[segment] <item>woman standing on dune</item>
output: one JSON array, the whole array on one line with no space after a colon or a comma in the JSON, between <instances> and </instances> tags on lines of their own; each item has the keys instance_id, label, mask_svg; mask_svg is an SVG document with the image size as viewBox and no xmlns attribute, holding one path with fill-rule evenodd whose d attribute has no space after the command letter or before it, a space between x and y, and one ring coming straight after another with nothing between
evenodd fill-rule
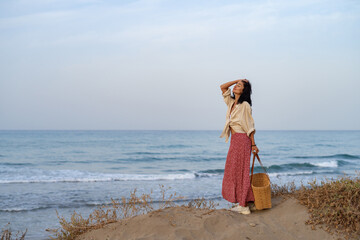
<instances>
[{"instance_id":1,"label":"woman standing on dune","mask_svg":"<svg viewBox=\"0 0 360 240\"><path fill-rule=\"evenodd\" d=\"M250 173L250 164L251 152L256 155L259 151L254 140L255 129L254 126L254 121L252 117L251 86L250 82L246 79L240 79L225 83L220 86L224 100L227 105L226 124L220 137L226 137L226 141L227 143L231 132L231 141L225 165L224 176L222 184L222 194L223 198L232 203L238 203L237 206L232 208L231 210L245 214L250 214L250 210L255 210L254 201L255 201L250 182L249 171ZM231 91L229 87L233 85L234 83L235 85L233 89L234 96L231 96Z\"/></svg>"}]
</instances>

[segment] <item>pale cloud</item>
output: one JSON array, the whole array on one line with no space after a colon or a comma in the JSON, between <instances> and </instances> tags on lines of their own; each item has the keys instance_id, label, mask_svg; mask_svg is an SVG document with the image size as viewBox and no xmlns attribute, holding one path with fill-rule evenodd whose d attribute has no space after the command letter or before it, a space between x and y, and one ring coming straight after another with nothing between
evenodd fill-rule
<instances>
[{"instance_id":1,"label":"pale cloud","mask_svg":"<svg viewBox=\"0 0 360 240\"><path fill-rule=\"evenodd\" d=\"M161 42L182 41L188 39L203 39L215 36L219 33L225 34L230 32L241 34L273 29L280 26L287 29L319 24L325 24L330 21L334 22L359 17L353 13L342 13L335 9L330 9L323 13L312 12L305 14L282 15L284 11L304 7L310 8L322 1L270 1L262 2L254 1L228 4L222 6L196 7L192 12L183 12L179 9L168 9L169 13L165 16L157 16L157 13L163 11L159 6L162 1L138 1L115 7L111 5L100 5L92 6L92 3L102 3L98 1L80 1L89 4L75 10L50 11L0 19L0 29L8 29L24 27L29 28L34 28L36 37L36 28L56 28L68 25L67 34L64 29L60 29L58 34L52 29L53 40L46 36L43 42L40 38L35 44L54 45L84 42L93 43L136 41L143 39ZM141 22L141 15L152 14L157 21ZM105 26L103 31L102 27L96 26L97 22ZM83 22L89 20L88 26ZM51 1L58 4L58 1ZM43 2L38 0L38 4Z\"/></svg>"},{"instance_id":2,"label":"pale cloud","mask_svg":"<svg viewBox=\"0 0 360 240\"><path fill-rule=\"evenodd\" d=\"M359 129L357 105L360 101L360 96L356 91L359 86L360 70L356 67L360 64L359 3L348 1L229 1L225 2L215 1L126 1L37 1L14 1L17 11L9 2L0 4L0 8L7 10L0 18L0 117L0 128L97 129L125 129L129 128L154 129L222 129L225 111L218 85L242 76L251 79L254 87L254 115L258 129L337 129L339 121L344 121L343 128ZM140 106L151 121L144 121L135 106ZM346 92L346 97L332 100L338 92ZM334 115L334 109L341 109L341 115ZM203 117L210 120L203 124ZM275 102L278 107L273 108Z\"/></svg>"},{"instance_id":3,"label":"pale cloud","mask_svg":"<svg viewBox=\"0 0 360 240\"><path fill-rule=\"evenodd\" d=\"M0 29L10 29L15 28L24 27L37 26L35 27L47 26L50 24L58 23L62 21L69 21L68 18L74 17L77 13L77 11L51 11L47 12L44 12L38 13L19 16L14 17L2 18L0 20Z\"/></svg>"}]
</instances>

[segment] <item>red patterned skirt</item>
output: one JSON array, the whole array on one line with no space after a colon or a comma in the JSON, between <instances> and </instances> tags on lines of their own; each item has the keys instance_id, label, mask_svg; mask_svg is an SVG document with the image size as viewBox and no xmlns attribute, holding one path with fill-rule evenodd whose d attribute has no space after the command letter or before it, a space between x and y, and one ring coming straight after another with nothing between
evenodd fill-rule
<instances>
[{"instance_id":1,"label":"red patterned skirt","mask_svg":"<svg viewBox=\"0 0 360 240\"><path fill-rule=\"evenodd\" d=\"M232 203L239 203L240 206L247 206L247 202L255 201L252 189L250 183L250 169L251 147L251 140L246 133L234 133L236 134L231 134L230 145L226 161L223 180L222 185L222 194L223 198Z\"/></svg>"}]
</instances>

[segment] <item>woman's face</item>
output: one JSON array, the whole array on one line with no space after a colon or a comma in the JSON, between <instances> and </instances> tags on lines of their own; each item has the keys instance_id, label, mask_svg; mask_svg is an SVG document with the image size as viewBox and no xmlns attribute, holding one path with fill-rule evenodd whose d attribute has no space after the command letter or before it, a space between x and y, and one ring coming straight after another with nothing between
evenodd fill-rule
<instances>
[{"instance_id":1,"label":"woman's face","mask_svg":"<svg viewBox=\"0 0 360 240\"><path fill-rule=\"evenodd\" d=\"M244 87L244 86L243 82L241 80L234 86L233 90L234 94L239 94L240 96L243 91Z\"/></svg>"}]
</instances>

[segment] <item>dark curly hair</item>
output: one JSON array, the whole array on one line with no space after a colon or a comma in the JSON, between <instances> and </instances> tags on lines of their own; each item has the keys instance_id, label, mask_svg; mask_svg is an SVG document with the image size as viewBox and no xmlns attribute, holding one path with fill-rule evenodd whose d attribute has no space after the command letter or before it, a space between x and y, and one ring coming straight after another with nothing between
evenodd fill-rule
<instances>
[{"instance_id":1,"label":"dark curly hair","mask_svg":"<svg viewBox=\"0 0 360 240\"><path fill-rule=\"evenodd\" d=\"M252 102L251 97L252 91L250 82L242 81L244 85L244 87L243 91L238 100L238 103L242 103L243 101L247 101L250 105L251 106L252 106ZM232 93L231 98L235 99L234 93L233 95Z\"/></svg>"}]
</instances>

